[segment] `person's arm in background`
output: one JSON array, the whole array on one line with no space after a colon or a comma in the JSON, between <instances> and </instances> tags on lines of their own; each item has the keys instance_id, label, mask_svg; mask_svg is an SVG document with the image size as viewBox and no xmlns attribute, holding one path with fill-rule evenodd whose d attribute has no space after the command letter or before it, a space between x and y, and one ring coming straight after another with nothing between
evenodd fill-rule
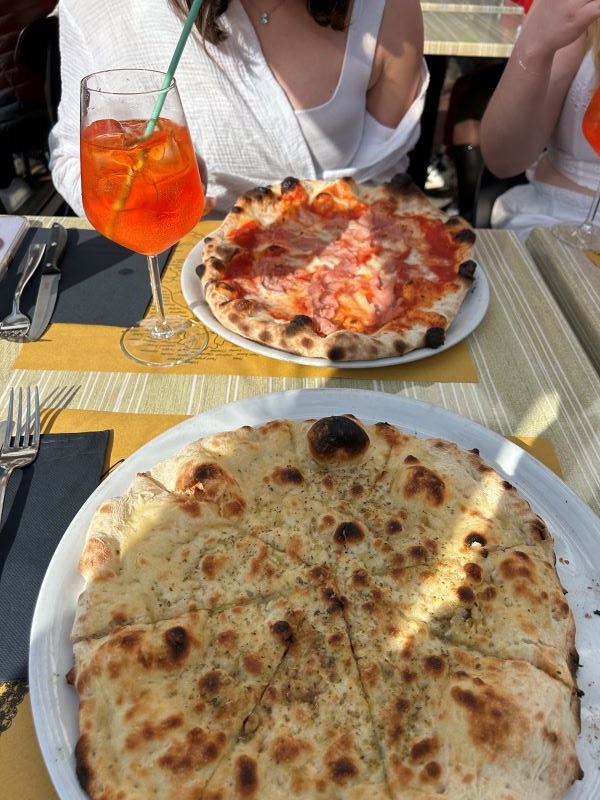
<instances>
[{"instance_id":1,"label":"person's arm in background","mask_svg":"<svg viewBox=\"0 0 600 800\"><path fill-rule=\"evenodd\" d=\"M79 136L80 81L82 77L91 73L95 68L91 49L69 11L60 3L58 8L59 16L61 67L61 99L58 111L58 121L51 132L49 139L50 153L50 165L54 186L77 215L84 215L81 198ZM90 10L95 7L91 3Z\"/></svg>"},{"instance_id":2,"label":"person's arm in background","mask_svg":"<svg viewBox=\"0 0 600 800\"><path fill-rule=\"evenodd\" d=\"M498 177L510 177L526 170L537 158L546 146L558 119L565 96L586 50L586 31L589 25L600 16L600 0L535 0L524 20L523 27L500 81L487 107L482 120L480 136L483 156L488 169Z\"/></svg>"},{"instance_id":3,"label":"person's arm in background","mask_svg":"<svg viewBox=\"0 0 600 800\"><path fill-rule=\"evenodd\" d=\"M423 60L423 22L419 0L387 0L383 14L371 82L367 96L367 110L376 121L389 128L395 128L411 106L419 90Z\"/></svg>"}]
</instances>

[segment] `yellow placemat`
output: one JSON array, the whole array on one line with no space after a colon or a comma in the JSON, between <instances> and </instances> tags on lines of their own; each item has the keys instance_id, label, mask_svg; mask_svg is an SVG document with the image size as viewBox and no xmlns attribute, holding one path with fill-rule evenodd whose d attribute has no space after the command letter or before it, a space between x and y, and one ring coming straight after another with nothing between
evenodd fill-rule
<instances>
[{"instance_id":1,"label":"yellow placemat","mask_svg":"<svg viewBox=\"0 0 600 800\"><path fill-rule=\"evenodd\" d=\"M229 342L209 330L209 343L204 353L187 363L167 368L170 374L237 375L241 376L310 378L317 377L373 380L378 379L424 382L454 382L477 383L478 375L468 345L464 341L442 353L403 365L362 369L326 368L302 366L255 354ZM93 372L165 373L165 368L150 368L137 363L124 356L119 345L122 329L108 326L53 324L47 330L41 340L23 345L14 364L18 369ZM181 268L189 250L215 227L216 222L203 222L174 249L162 277L165 311L194 317L183 297L180 286Z\"/></svg>"},{"instance_id":2,"label":"yellow placemat","mask_svg":"<svg viewBox=\"0 0 600 800\"><path fill-rule=\"evenodd\" d=\"M600 267L600 252L592 251L586 251L586 254L592 263L597 266Z\"/></svg>"},{"instance_id":3,"label":"yellow placemat","mask_svg":"<svg viewBox=\"0 0 600 800\"><path fill-rule=\"evenodd\" d=\"M2 768L2 796L22 800L59 800L48 776L37 741L33 724L29 695L25 694L10 725L0 736L0 764ZM151 439L186 418L180 415L159 415L67 410L45 411L42 422L44 432L74 432L111 429L113 433L107 458L107 469L113 467ZM508 437L560 475L560 464L550 440L531 437Z\"/></svg>"},{"instance_id":4,"label":"yellow placemat","mask_svg":"<svg viewBox=\"0 0 600 800\"><path fill-rule=\"evenodd\" d=\"M123 356L120 346L121 329L115 327L55 324L46 331L43 340L23 345L13 367L20 369L93 372L119 372L177 374L232 375L266 377L332 377L371 380L375 379L477 383L478 375L468 346L465 341L437 355L407 364L380 368L354 369L307 367L261 356L242 349L209 331L209 345L202 355L189 362L169 368L148 368Z\"/></svg>"}]
</instances>

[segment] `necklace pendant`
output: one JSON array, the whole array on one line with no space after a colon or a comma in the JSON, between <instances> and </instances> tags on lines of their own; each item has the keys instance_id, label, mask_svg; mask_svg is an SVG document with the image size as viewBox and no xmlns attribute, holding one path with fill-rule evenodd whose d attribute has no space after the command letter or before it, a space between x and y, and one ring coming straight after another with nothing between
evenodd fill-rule
<instances>
[{"instance_id":1,"label":"necklace pendant","mask_svg":"<svg viewBox=\"0 0 600 800\"><path fill-rule=\"evenodd\" d=\"M269 14L268 12L264 12L260 14L259 19L260 23L264 25L265 25L269 24L270 20Z\"/></svg>"}]
</instances>

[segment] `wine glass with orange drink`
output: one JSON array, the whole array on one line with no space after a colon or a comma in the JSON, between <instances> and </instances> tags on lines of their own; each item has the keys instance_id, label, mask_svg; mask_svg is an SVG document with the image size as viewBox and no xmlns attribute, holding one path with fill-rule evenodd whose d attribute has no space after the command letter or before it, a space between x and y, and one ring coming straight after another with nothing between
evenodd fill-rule
<instances>
[{"instance_id":1,"label":"wine glass with orange drink","mask_svg":"<svg viewBox=\"0 0 600 800\"><path fill-rule=\"evenodd\" d=\"M157 366L169 366L187 361L202 352L207 342L206 330L197 322L184 316L165 315L157 255L176 243L196 225L204 211L204 196L198 165L175 81L159 71L140 69L115 69L87 75L81 82L80 146L82 198L86 216L95 229L108 238L147 257L152 294L153 314L125 331L121 338L121 346L125 354L140 363Z\"/></svg>"},{"instance_id":2,"label":"wine glass with orange drink","mask_svg":"<svg viewBox=\"0 0 600 800\"><path fill-rule=\"evenodd\" d=\"M594 221L600 204L600 186L599 186L590 206L586 219L581 224L563 223L552 225L551 230L558 239L572 246L586 250L600 250L600 225ZM595 91L584 113L582 124L582 130L585 137L598 156L600 156L600 85Z\"/></svg>"}]
</instances>

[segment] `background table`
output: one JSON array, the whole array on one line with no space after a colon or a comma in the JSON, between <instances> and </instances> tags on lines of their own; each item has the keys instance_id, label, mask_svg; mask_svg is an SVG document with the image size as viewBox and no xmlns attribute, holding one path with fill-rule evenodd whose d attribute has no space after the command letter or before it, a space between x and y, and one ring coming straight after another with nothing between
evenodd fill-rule
<instances>
[{"instance_id":1,"label":"background table","mask_svg":"<svg viewBox=\"0 0 600 800\"><path fill-rule=\"evenodd\" d=\"M457 4L457 8L462 8L467 10L446 7L441 3L429 3L423 5L423 14L425 38L424 51L426 55L446 56L509 57L520 30L522 22L522 8L517 6L521 13L515 13L514 9L499 11L490 9L489 5L483 6L475 10L475 6Z\"/></svg>"},{"instance_id":2,"label":"background table","mask_svg":"<svg viewBox=\"0 0 600 800\"><path fill-rule=\"evenodd\" d=\"M539 269L564 314L575 331L596 369L600 374L600 256L570 247L560 241L547 229L536 229L530 235L527 241L527 247L531 251Z\"/></svg>"}]
</instances>

